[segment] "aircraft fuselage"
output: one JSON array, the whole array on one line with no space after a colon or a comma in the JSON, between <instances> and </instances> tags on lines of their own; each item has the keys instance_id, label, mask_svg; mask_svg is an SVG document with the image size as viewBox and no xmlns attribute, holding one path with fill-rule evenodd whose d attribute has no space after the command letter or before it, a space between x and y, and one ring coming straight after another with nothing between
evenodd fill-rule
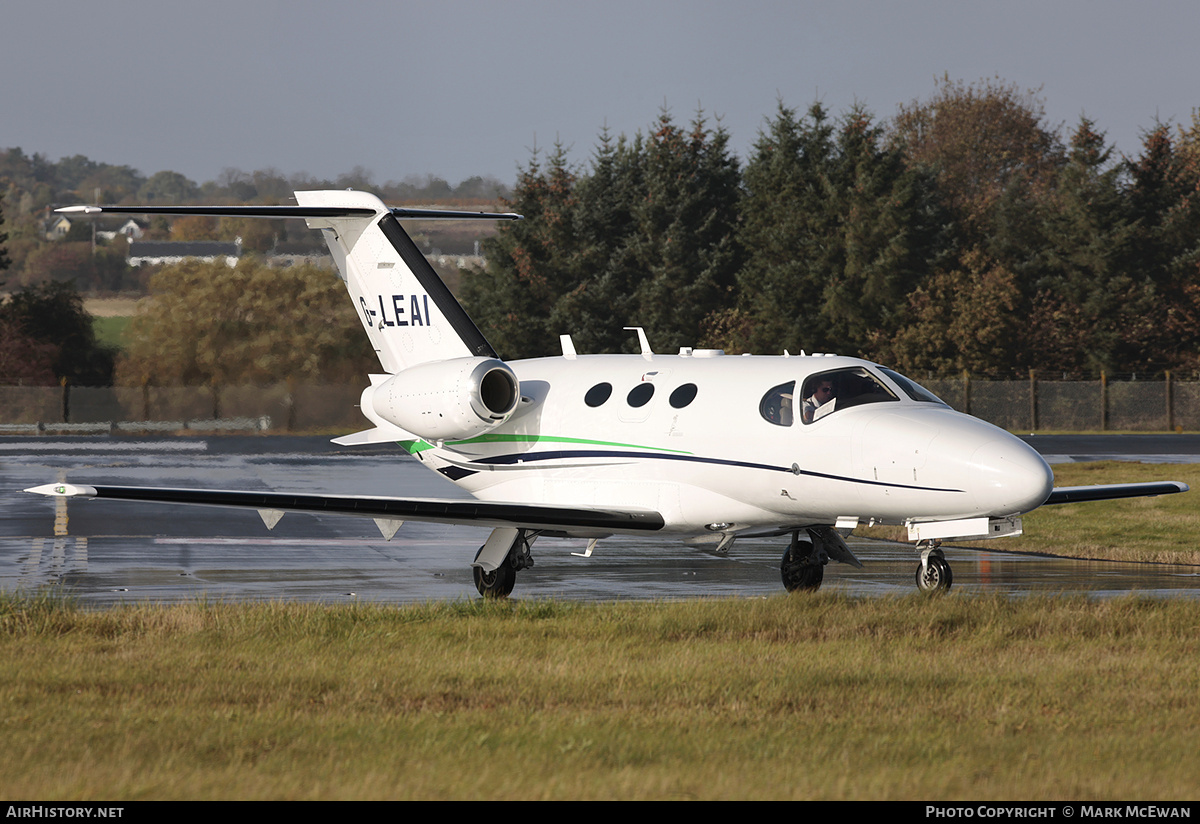
<instances>
[{"instance_id":1,"label":"aircraft fuselage","mask_svg":"<svg viewBox=\"0 0 1200 824\"><path fill-rule=\"evenodd\" d=\"M876 365L854 358L822 356L730 356L706 353L679 355L586 355L509 362L520 382L522 400L510 420L483 435L440 445L418 442L409 446L420 458L481 500L534 501L554 505L654 510L662 514L668 531L679 533L731 532L801 524L832 524L843 518L885 523L1014 516L1043 504L1052 489L1053 473L1037 453L1013 435L933 400L916 400ZM863 371L879 385L867 400L803 421L800 409L803 391L824 376L857 376ZM777 392L791 408L782 414L769 398L773 388L792 389Z\"/></svg>"}]
</instances>

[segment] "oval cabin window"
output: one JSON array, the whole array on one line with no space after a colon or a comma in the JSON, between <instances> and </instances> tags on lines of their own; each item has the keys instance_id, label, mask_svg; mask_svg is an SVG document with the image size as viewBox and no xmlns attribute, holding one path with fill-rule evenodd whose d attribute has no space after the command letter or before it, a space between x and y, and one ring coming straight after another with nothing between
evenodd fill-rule
<instances>
[{"instance_id":1,"label":"oval cabin window","mask_svg":"<svg viewBox=\"0 0 1200 824\"><path fill-rule=\"evenodd\" d=\"M612 391L612 384L603 382L592 387L585 395L585 403L590 407L597 407L605 403L611 395Z\"/></svg>"},{"instance_id":2,"label":"oval cabin window","mask_svg":"<svg viewBox=\"0 0 1200 824\"><path fill-rule=\"evenodd\" d=\"M629 406L636 408L641 407L648 403L654 394L655 388L652 383L640 383L629 392L627 399Z\"/></svg>"},{"instance_id":3,"label":"oval cabin window","mask_svg":"<svg viewBox=\"0 0 1200 824\"><path fill-rule=\"evenodd\" d=\"M680 386L673 391L669 399L670 405L674 408L679 409L688 406L696 397L698 390L697 384L689 383Z\"/></svg>"}]
</instances>

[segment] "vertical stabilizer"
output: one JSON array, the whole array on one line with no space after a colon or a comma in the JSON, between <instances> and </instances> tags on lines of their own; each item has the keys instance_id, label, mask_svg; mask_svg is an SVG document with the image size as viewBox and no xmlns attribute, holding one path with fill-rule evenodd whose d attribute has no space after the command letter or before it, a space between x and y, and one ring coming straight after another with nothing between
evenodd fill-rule
<instances>
[{"instance_id":1,"label":"vertical stabilizer","mask_svg":"<svg viewBox=\"0 0 1200 824\"><path fill-rule=\"evenodd\" d=\"M294 194L300 208L371 209L373 216L308 217L307 225L322 232L381 365L385 372L394 374L418 364L461 357L498 357L493 349L387 207L373 194L355 191L299 191Z\"/></svg>"}]
</instances>

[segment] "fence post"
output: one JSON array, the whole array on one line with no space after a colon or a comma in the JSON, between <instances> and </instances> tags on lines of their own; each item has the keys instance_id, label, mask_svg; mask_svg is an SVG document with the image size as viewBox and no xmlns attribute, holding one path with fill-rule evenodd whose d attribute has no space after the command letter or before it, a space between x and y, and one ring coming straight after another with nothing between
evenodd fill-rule
<instances>
[{"instance_id":1,"label":"fence post","mask_svg":"<svg viewBox=\"0 0 1200 824\"><path fill-rule=\"evenodd\" d=\"M971 383L969 370L963 369L963 413L971 415Z\"/></svg>"},{"instance_id":2,"label":"fence post","mask_svg":"<svg viewBox=\"0 0 1200 824\"><path fill-rule=\"evenodd\" d=\"M1029 371L1030 391L1030 410L1031 432L1038 430L1038 412L1036 372L1032 367Z\"/></svg>"},{"instance_id":3,"label":"fence post","mask_svg":"<svg viewBox=\"0 0 1200 824\"><path fill-rule=\"evenodd\" d=\"M1170 370L1166 370L1165 376L1166 380L1165 387L1166 415L1168 431L1174 431L1175 428L1173 410L1173 399L1172 376Z\"/></svg>"},{"instance_id":4,"label":"fence post","mask_svg":"<svg viewBox=\"0 0 1200 824\"><path fill-rule=\"evenodd\" d=\"M1108 399L1107 378L1106 373L1102 370L1100 374L1100 431L1107 431L1108 419Z\"/></svg>"},{"instance_id":5,"label":"fence post","mask_svg":"<svg viewBox=\"0 0 1200 824\"><path fill-rule=\"evenodd\" d=\"M289 433L295 431L296 419L295 382L294 376L289 375L286 379L287 393L286 401L287 415L287 422L286 426Z\"/></svg>"},{"instance_id":6,"label":"fence post","mask_svg":"<svg viewBox=\"0 0 1200 824\"><path fill-rule=\"evenodd\" d=\"M62 392L61 397L61 411L62 423L69 423L69 414L70 410L69 403L69 387L67 378L65 376L60 379L60 383Z\"/></svg>"}]
</instances>

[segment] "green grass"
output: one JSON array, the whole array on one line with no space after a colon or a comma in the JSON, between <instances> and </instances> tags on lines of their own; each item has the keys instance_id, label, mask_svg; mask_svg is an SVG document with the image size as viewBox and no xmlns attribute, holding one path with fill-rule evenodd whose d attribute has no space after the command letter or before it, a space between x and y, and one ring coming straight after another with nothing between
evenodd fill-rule
<instances>
[{"instance_id":1,"label":"green grass","mask_svg":"<svg viewBox=\"0 0 1200 824\"><path fill-rule=\"evenodd\" d=\"M191 604L174 607L135 606L90 612L47 597L0 599L0 702L5 745L0 752L0 773L10 797L83 800L161 798L354 799L358 798L621 799L666 798L986 799L1174 799L1194 797L1200 759L1195 743L1200 709L1200 604L1188 601L970 598L855 599L822 593L761 599L596 605L530 601L453 603L409 607Z\"/></svg>"},{"instance_id":2,"label":"green grass","mask_svg":"<svg viewBox=\"0 0 1200 824\"><path fill-rule=\"evenodd\" d=\"M123 349L125 344L125 331L131 319L130 317L94 317L92 320L93 328L97 341L101 345L118 349Z\"/></svg>"}]
</instances>

